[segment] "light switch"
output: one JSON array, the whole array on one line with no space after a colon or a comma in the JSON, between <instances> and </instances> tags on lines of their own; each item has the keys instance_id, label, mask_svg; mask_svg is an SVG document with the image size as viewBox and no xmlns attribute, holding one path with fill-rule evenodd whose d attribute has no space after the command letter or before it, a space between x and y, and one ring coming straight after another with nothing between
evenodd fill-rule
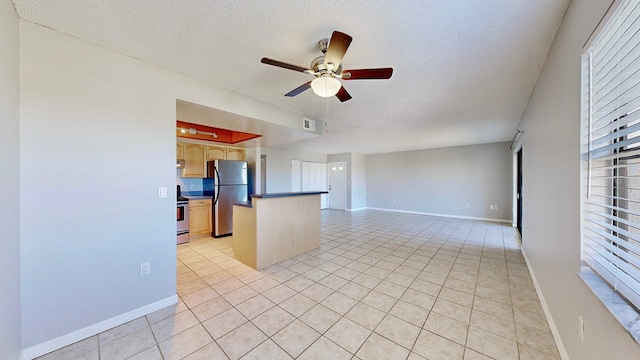
<instances>
[{"instance_id":1,"label":"light switch","mask_svg":"<svg viewBox=\"0 0 640 360\"><path fill-rule=\"evenodd\" d=\"M158 190L158 197L161 198L167 198L167 188L165 187L159 187Z\"/></svg>"}]
</instances>

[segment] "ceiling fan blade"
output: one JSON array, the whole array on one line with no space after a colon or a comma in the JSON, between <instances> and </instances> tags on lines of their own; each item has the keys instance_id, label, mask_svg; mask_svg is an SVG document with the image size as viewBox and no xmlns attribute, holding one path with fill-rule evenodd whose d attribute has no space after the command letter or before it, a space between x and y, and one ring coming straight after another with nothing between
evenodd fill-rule
<instances>
[{"instance_id":1,"label":"ceiling fan blade","mask_svg":"<svg viewBox=\"0 0 640 360\"><path fill-rule=\"evenodd\" d=\"M372 68L370 69L361 69L347 70L343 71L342 75L342 79L345 80L373 79L388 79L392 76L393 68Z\"/></svg>"},{"instance_id":2,"label":"ceiling fan blade","mask_svg":"<svg viewBox=\"0 0 640 360\"><path fill-rule=\"evenodd\" d=\"M346 34L342 33L338 31L334 31L332 34L327 51L325 55L324 64L326 68L328 63L334 63L332 70L336 70L339 68L343 58L352 40L352 37Z\"/></svg>"},{"instance_id":3,"label":"ceiling fan blade","mask_svg":"<svg viewBox=\"0 0 640 360\"><path fill-rule=\"evenodd\" d=\"M311 81L307 81L309 82L305 83L302 85L286 94L284 95L288 97L293 97L301 93L310 88Z\"/></svg>"},{"instance_id":4,"label":"ceiling fan blade","mask_svg":"<svg viewBox=\"0 0 640 360\"><path fill-rule=\"evenodd\" d=\"M341 102L344 102L349 100L352 98L350 94L348 93L344 87L341 87L336 96Z\"/></svg>"},{"instance_id":5,"label":"ceiling fan blade","mask_svg":"<svg viewBox=\"0 0 640 360\"><path fill-rule=\"evenodd\" d=\"M265 57L261 59L261 63L262 63L283 68L292 70L300 72L304 72L309 69L299 66L290 64L275 60L271 59Z\"/></svg>"}]
</instances>

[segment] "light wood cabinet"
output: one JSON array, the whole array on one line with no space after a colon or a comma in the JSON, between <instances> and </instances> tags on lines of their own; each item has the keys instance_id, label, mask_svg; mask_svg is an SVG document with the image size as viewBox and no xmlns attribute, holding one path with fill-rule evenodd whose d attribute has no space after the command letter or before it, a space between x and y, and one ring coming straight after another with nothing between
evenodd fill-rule
<instances>
[{"instance_id":1,"label":"light wood cabinet","mask_svg":"<svg viewBox=\"0 0 640 360\"><path fill-rule=\"evenodd\" d=\"M184 149L185 143L181 142L177 142L176 145L176 159L179 160L183 160L185 159L184 154Z\"/></svg>"},{"instance_id":2,"label":"light wood cabinet","mask_svg":"<svg viewBox=\"0 0 640 360\"><path fill-rule=\"evenodd\" d=\"M235 259L252 268L259 270L274 264L291 258L321 246L321 231L320 198L319 194L302 194L298 196L271 197L267 198L257 197L252 198L252 207L233 205L233 250Z\"/></svg>"},{"instance_id":3,"label":"light wood cabinet","mask_svg":"<svg viewBox=\"0 0 640 360\"><path fill-rule=\"evenodd\" d=\"M234 160L245 161L245 149L239 148L228 147L216 145L207 145L207 160L217 160L215 159L224 160Z\"/></svg>"},{"instance_id":4,"label":"light wood cabinet","mask_svg":"<svg viewBox=\"0 0 640 360\"><path fill-rule=\"evenodd\" d=\"M242 148L235 148L217 145L206 145L176 141L176 156L177 160L185 160L185 165L182 171L181 177L192 178L205 178L207 174L207 161L219 159L220 160L234 160L245 161L246 150Z\"/></svg>"},{"instance_id":5,"label":"light wood cabinet","mask_svg":"<svg viewBox=\"0 0 640 360\"><path fill-rule=\"evenodd\" d=\"M184 143L185 166L182 173L182 177L187 177L202 178L206 177L206 146L204 145L188 143Z\"/></svg>"},{"instance_id":6,"label":"light wood cabinet","mask_svg":"<svg viewBox=\"0 0 640 360\"><path fill-rule=\"evenodd\" d=\"M191 236L206 234L210 234L212 230L212 199L205 199L203 200L193 200L189 201L189 224L190 228L189 231Z\"/></svg>"},{"instance_id":7,"label":"light wood cabinet","mask_svg":"<svg viewBox=\"0 0 640 360\"><path fill-rule=\"evenodd\" d=\"M220 159L218 160L226 160L227 158L227 148L223 146L208 145L207 148L207 161Z\"/></svg>"},{"instance_id":8,"label":"light wood cabinet","mask_svg":"<svg viewBox=\"0 0 640 360\"><path fill-rule=\"evenodd\" d=\"M229 160L235 160L244 161L245 159L245 149L239 148L232 148L228 147L227 150L227 155L226 159Z\"/></svg>"}]
</instances>

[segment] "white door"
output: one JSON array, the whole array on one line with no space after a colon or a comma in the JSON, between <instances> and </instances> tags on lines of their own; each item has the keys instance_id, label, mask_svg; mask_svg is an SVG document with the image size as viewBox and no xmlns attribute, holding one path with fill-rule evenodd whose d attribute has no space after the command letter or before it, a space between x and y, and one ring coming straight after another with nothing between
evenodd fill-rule
<instances>
[{"instance_id":1,"label":"white door","mask_svg":"<svg viewBox=\"0 0 640 360\"><path fill-rule=\"evenodd\" d=\"M310 185L310 181L309 177L310 173L310 163L308 162L303 161L302 164L302 182L301 180L302 186L301 184L302 191L309 191L311 190Z\"/></svg>"},{"instance_id":2,"label":"white door","mask_svg":"<svg viewBox=\"0 0 640 360\"><path fill-rule=\"evenodd\" d=\"M315 191L317 190L316 185L316 163L310 162L308 164L309 168L308 181L308 191Z\"/></svg>"},{"instance_id":3,"label":"white door","mask_svg":"<svg viewBox=\"0 0 640 360\"><path fill-rule=\"evenodd\" d=\"M301 161L299 160L291 160L291 191L294 192L300 192L301 190Z\"/></svg>"},{"instance_id":4,"label":"white door","mask_svg":"<svg viewBox=\"0 0 640 360\"><path fill-rule=\"evenodd\" d=\"M300 166L301 172L300 182L301 182L301 191L327 191L327 165L328 164L302 161ZM327 194L321 194L321 209L326 209L328 200L327 198Z\"/></svg>"},{"instance_id":5,"label":"white door","mask_svg":"<svg viewBox=\"0 0 640 360\"><path fill-rule=\"evenodd\" d=\"M321 191L327 191L327 164L321 163L316 163L316 190ZM321 194L321 209L327 209L327 194Z\"/></svg>"},{"instance_id":6,"label":"white door","mask_svg":"<svg viewBox=\"0 0 640 360\"><path fill-rule=\"evenodd\" d=\"M328 180L329 202L329 209L346 210L346 162L332 162L327 164L328 166Z\"/></svg>"}]
</instances>

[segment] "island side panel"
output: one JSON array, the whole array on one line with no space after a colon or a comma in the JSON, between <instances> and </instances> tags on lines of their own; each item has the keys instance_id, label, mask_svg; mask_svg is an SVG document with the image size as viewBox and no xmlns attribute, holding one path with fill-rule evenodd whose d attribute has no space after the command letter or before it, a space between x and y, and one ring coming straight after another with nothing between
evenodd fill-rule
<instances>
[{"instance_id":1,"label":"island side panel","mask_svg":"<svg viewBox=\"0 0 640 360\"><path fill-rule=\"evenodd\" d=\"M257 231L257 270L320 247L321 237L320 195L306 195L302 196L254 199L254 206L256 211Z\"/></svg>"},{"instance_id":2,"label":"island side panel","mask_svg":"<svg viewBox=\"0 0 640 360\"><path fill-rule=\"evenodd\" d=\"M256 242L256 212L254 208L233 205L233 238L232 240L235 259L248 266L257 269Z\"/></svg>"}]
</instances>

